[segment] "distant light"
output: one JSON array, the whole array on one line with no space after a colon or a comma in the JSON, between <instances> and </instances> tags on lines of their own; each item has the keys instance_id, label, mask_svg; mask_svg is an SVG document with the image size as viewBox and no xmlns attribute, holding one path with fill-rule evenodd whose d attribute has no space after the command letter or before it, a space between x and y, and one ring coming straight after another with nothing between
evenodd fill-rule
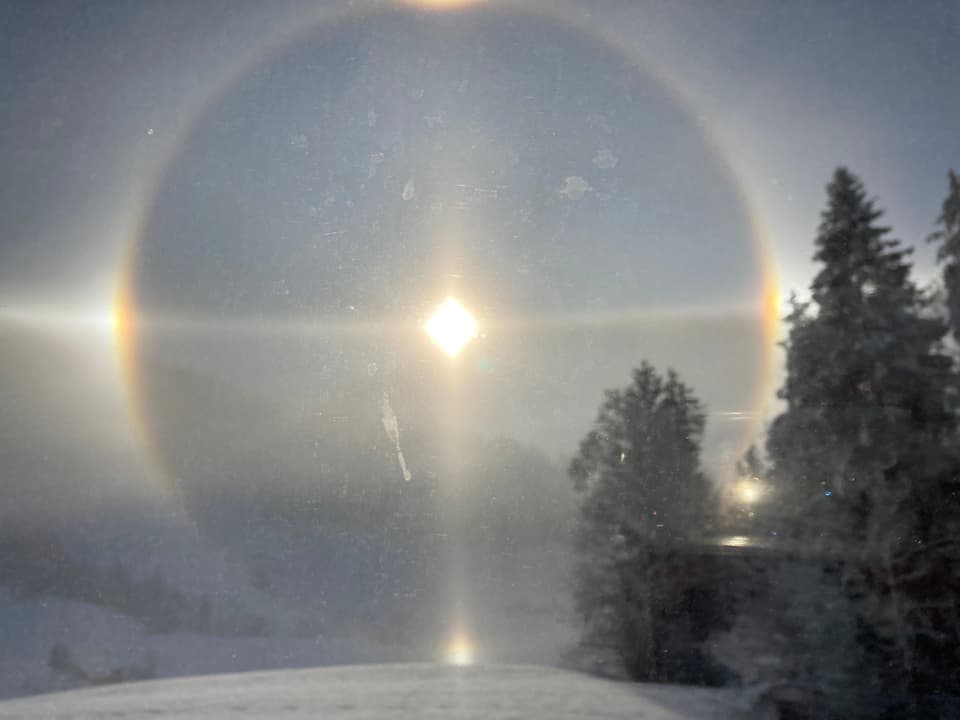
<instances>
[{"instance_id":1,"label":"distant light","mask_svg":"<svg viewBox=\"0 0 960 720\"><path fill-rule=\"evenodd\" d=\"M452 665L459 666L468 666L473 664L474 660L474 648L468 637L462 634L457 634L452 639L447 649L447 662Z\"/></svg>"},{"instance_id":2,"label":"distant light","mask_svg":"<svg viewBox=\"0 0 960 720\"><path fill-rule=\"evenodd\" d=\"M426 331L433 341L438 345L451 357L455 357L469 341L476 337L478 333L478 326L472 315L455 299L449 298L437 309L426 325Z\"/></svg>"},{"instance_id":3,"label":"distant light","mask_svg":"<svg viewBox=\"0 0 960 720\"><path fill-rule=\"evenodd\" d=\"M753 544L751 538L747 536L730 536L721 539L719 544L726 547L737 548L742 548L749 547Z\"/></svg>"},{"instance_id":4,"label":"distant light","mask_svg":"<svg viewBox=\"0 0 960 720\"><path fill-rule=\"evenodd\" d=\"M762 497L764 489L762 483L753 477L752 479L742 479L735 484L733 489L735 497L742 503L747 505L751 505L759 501Z\"/></svg>"}]
</instances>

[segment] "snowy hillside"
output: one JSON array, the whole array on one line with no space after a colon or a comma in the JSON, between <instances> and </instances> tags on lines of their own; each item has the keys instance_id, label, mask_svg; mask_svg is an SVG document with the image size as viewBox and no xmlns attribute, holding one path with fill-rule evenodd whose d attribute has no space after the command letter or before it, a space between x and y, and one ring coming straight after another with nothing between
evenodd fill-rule
<instances>
[{"instance_id":1,"label":"snowy hillside","mask_svg":"<svg viewBox=\"0 0 960 720\"><path fill-rule=\"evenodd\" d=\"M236 582L234 601L270 617L272 631L264 635L244 636L188 632L152 633L131 617L97 604L49 595L19 597L0 584L0 699L84 687L122 672L144 668L155 678L364 663L405 662L443 658L448 639L435 620L444 616L435 596L415 597L421 606L408 616L391 613L366 619L333 606L319 591L313 603L297 598L286 583L280 592L266 596ZM476 638L475 657L484 662L558 664L576 639L561 592L565 568L545 551L521 553L516 570L505 579L494 580L481 568L473 567L472 613ZM57 646L67 651L74 673L51 665L52 653ZM181 578L175 571L187 568L169 568L169 576ZM310 588L304 579L303 595L308 597ZM542 599L557 598L555 607Z\"/></svg>"},{"instance_id":2,"label":"snowy hillside","mask_svg":"<svg viewBox=\"0 0 960 720\"><path fill-rule=\"evenodd\" d=\"M456 667L424 665L383 665L225 675L137 683L0 702L0 718L36 719L53 717L77 720L104 718L233 718L237 717L326 718L337 720L363 720L369 718L550 718L588 718L664 720L707 720L737 717L736 696L730 692L673 686L620 684L559 670L524 666Z\"/></svg>"}]
</instances>

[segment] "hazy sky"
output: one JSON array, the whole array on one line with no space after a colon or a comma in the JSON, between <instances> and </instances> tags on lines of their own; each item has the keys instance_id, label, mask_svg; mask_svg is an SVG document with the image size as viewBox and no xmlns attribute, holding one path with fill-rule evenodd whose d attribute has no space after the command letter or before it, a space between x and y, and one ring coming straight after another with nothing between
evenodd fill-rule
<instances>
[{"instance_id":1,"label":"hazy sky","mask_svg":"<svg viewBox=\"0 0 960 720\"><path fill-rule=\"evenodd\" d=\"M842 162L862 176L902 239L920 243L938 213L948 168L960 164L960 92L960 10L955 3L604 2L570 6L562 23L533 9L382 13L322 26L324 3L199 2L137 3L21 2L0 6L0 173L0 300L8 305L78 312L108 304L130 237L141 239L132 268L141 310L193 322L192 330L151 337L144 351L169 363L224 377L260 397L293 407L319 377L334 385L358 374L385 385L436 373L421 337L375 331L357 337L295 329L298 323L330 322L339 327L416 323L449 292L461 296L486 324L487 335L465 358L464 422L474 432L505 432L537 444L554 456L569 454L588 425L603 388L621 385L641 358L677 367L709 404L713 454L737 450L743 420L728 413L755 413L765 346L759 315L764 270L754 236L761 227L785 291L808 283L812 239L830 172ZM918 258L928 274L930 251Z\"/></svg>"},{"instance_id":2,"label":"hazy sky","mask_svg":"<svg viewBox=\"0 0 960 720\"><path fill-rule=\"evenodd\" d=\"M890 219L907 240L924 235L937 211L946 169L957 155L956 123L960 99L951 87L960 63L958 9L954 3L870 2L775 4L761 2L591 3L591 23L615 28L687 85L705 124L724 129L773 232L781 267L788 281L803 282L811 232L822 200L822 187L833 164L844 161L861 174L890 211ZM117 215L127 212L132 181L214 76L246 55L252 41L286 18L294 4L211 2L165 4L40 2L3 4L3 44L0 155L4 174L0 268L7 296L44 295L51 290L95 289L113 256Z\"/></svg>"}]
</instances>

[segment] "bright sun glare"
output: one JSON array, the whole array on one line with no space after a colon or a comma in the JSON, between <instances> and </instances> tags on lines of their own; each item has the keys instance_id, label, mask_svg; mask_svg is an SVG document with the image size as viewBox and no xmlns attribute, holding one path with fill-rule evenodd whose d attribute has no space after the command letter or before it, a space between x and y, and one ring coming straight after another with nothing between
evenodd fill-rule
<instances>
[{"instance_id":1,"label":"bright sun glare","mask_svg":"<svg viewBox=\"0 0 960 720\"><path fill-rule=\"evenodd\" d=\"M447 663L457 666L467 666L473 664L474 660L474 649L469 639L465 635L457 634L451 641L447 649Z\"/></svg>"},{"instance_id":2,"label":"bright sun glare","mask_svg":"<svg viewBox=\"0 0 960 720\"><path fill-rule=\"evenodd\" d=\"M451 357L455 357L469 341L476 337L478 332L478 326L474 318L459 302L452 298L448 298L435 312L426 324L426 331L433 341L438 345Z\"/></svg>"},{"instance_id":3,"label":"bright sun glare","mask_svg":"<svg viewBox=\"0 0 960 720\"><path fill-rule=\"evenodd\" d=\"M111 333L115 330L116 320L114 309L111 307L94 312L90 315L88 320L92 327L102 331Z\"/></svg>"}]
</instances>

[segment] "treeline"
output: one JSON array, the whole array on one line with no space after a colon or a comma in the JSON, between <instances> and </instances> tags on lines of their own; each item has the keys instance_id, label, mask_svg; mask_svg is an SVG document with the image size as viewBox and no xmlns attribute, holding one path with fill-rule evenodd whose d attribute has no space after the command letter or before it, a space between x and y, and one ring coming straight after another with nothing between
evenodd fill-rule
<instances>
[{"instance_id":1,"label":"treeline","mask_svg":"<svg viewBox=\"0 0 960 720\"><path fill-rule=\"evenodd\" d=\"M129 569L119 563L104 567L75 558L66 552L56 535L44 532L10 534L0 540L0 585L7 587L14 597L21 598L52 596L96 605L125 615L140 623L146 632L155 634L188 633L240 636L259 636L270 632L269 622L261 615L212 606L210 598L182 590L166 580L158 569L143 579L137 579Z\"/></svg>"},{"instance_id":2,"label":"treeline","mask_svg":"<svg viewBox=\"0 0 960 720\"><path fill-rule=\"evenodd\" d=\"M149 633L165 634L182 632L249 637L287 631L289 618L306 614L315 626L371 626L388 618L407 618L408 630L398 619L391 631L416 636L426 598L439 596L451 537L465 546L465 560L505 583L522 555L544 547L565 553L575 515L575 496L561 470L536 449L502 437L472 442L460 458L453 478L443 475L430 445L419 444L413 431L403 438L413 477L406 481L398 469L395 449L382 439L382 424L377 432L351 439L352 456L344 451L309 459L316 475L312 484L288 478L280 483L256 465L236 484L250 491L212 491L198 480L183 493L197 526L211 543L230 548L233 559L248 566L246 581L239 572L218 593L200 593L128 558L121 562L96 563L68 550L54 532L22 532L7 527L0 538L0 585L20 597L54 596L94 604L133 618ZM249 612L245 607L265 601L275 603L276 613Z\"/></svg>"},{"instance_id":3,"label":"treeline","mask_svg":"<svg viewBox=\"0 0 960 720\"><path fill-rule=\"evenodd\" d=\"M960 375L955 341L960 340L960 182L951 171L947 198L931 239L939 245L943 282L921 289L912 278L911 250L893 238L859 178L839 167L827 187L827 201L814 242L818 270L805 301L794 299L787 320L786 379L779 393L786 407L768 429L764 454L752 450L742 467L763 490L749 517L752 535L734 543L721 563L710 540L730 530L717 496L700 469L699 455L705 417L702 406L682 380L643 364L626 390L610 392L569 471L583 498L576 543L579 559L577 602L583 628L582 645L594 662L638 680L725 682L724 672L759 687L786 688L781 695L811 717L930 718L960 715ZM664 659L680 652L689 662L676 664Z\"/></svg>"},{"instance_id":4,"label":"treeline","mask_svg":"<svg viewBox=\"0 0 960 720\"><path fill-rule=\"evenodd\" d=\"M406 441L412 469L411 479L405 482L399 472L394 449L386 443L374 444L380 439L374 434L370 449L358 450L354 458L323 461L321 474L312 487L279 494L267 483L263 498L256 503L256 512L272 526L296 528L306 524L364 532L380 533L386 530L422 536L445 532L451 505L459 515L460 531L471 540L506 547L568 540L575 515L576 497L564 480L562 469L550 462L540 450L501 436L475 441L466 448L455 469L438 467L436 447L417 445L415 441Z\"/></svg>"}]
</instances>

